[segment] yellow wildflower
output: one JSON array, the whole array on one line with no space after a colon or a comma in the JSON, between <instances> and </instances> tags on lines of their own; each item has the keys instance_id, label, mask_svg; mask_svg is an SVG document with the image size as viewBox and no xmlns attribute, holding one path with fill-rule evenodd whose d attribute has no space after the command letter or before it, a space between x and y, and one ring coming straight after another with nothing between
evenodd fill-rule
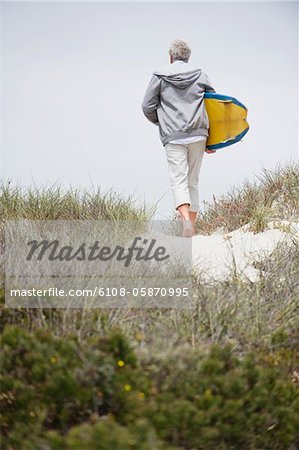
<instances>
[{"instance_id":1,"label":"yellow wildflower","mask_svg":"<svg viewBox=\"0 0 299 450\"><path fill-rule=\"evenodd\" d=\"M144 392L138 392L137 396L139 400L143 401L145 397L145 396Z\"/></svg>"},{"instance_id":2,"label":"yellow wildflower","mask_svg":"<svg viewBox=\"0 0 299 450\"><path fill-rule=\"evenodd\" d=\"M137 332L135 336L137 341L140 342L145 339L143 338L145 337L143 333L141 332Z\"/></svg>"},{"instance_id":3,"label":"yellow wildflower","mask_svg":"<svg viewBox=\"0 0 299 450\"><path fill-rule=\"evenodd\" d=\"M211 398L213 395L211 389L206 389L205 391L205 395L207 398Z\"/></svg>"}]
</instances>

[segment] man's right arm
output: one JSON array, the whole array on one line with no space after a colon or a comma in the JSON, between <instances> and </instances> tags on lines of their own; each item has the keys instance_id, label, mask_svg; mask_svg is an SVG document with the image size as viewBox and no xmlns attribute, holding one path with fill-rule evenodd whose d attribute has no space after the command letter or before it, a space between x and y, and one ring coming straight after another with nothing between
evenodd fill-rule
<instances>
[{"instance_id":1,"label":"man's right arm","mask_svg":"<svg viewBox=\"0 0 299 450\"><path fill-rule=\"evenodd\" d=\"M149 121L156 125L160 124L158 121L157 110L158 106L160 102L160 86L161 80L155 75L153 75L147 88L142 104L142 109L145 116Z\"/></svg>"}]
</instances>

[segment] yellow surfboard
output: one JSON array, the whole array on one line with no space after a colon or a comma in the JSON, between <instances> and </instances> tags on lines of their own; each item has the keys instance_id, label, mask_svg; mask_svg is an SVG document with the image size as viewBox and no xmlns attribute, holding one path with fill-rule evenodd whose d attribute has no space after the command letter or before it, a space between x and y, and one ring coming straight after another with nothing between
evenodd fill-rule
<instances>
[{"instance_id":1,"label":"yellow surfboard","mask_svg":"<svg viewBox=\"0 0 299 450\"><path fill-rule=\"evenodd\" d=\"M215 93L205 93L204 100L206 109L209 119L209 137L207 143L207 148L211 150L216 150L233 144L241 140L249 130L249 125L247 121L247 109L243 104L233 97Z\"/></svg>"}]
</instances>

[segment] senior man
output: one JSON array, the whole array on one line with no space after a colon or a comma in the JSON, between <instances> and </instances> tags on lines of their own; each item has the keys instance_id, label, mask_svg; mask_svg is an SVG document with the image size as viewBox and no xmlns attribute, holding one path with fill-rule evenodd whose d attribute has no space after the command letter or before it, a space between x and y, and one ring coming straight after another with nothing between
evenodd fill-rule
<instances>
[{"instance_id":1,"label":"senior man","mask_svg":"<svg viewBox=\"0 0 299 450\"><path fill-rule=\"evenodd\" d=\"M195 223L199 207L198 179L203 156L205 151L209 153L215 153L206 149L206 143L208 135L209 123L204 103L204 92L215 92L206 74L200 69L192 67L188 62L191 54L191 49L185 40L177 39L172 42L169 50L170 64L161 70L154 72L146 91L142 106L143 112L147 119L154 124L159 126L160 138L165 149L168 165L170 184L176 210L179 212L183 225L183 237L192 237L195 233Z\"/></svg>"}]
</instances>

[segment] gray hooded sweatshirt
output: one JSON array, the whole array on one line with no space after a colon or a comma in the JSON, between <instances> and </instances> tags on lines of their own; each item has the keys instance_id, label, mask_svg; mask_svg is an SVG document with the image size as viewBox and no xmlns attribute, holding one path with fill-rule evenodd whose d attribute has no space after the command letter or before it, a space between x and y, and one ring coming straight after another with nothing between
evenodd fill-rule
<instances>
[{"instance_id":1,"label":"gray hooded sweatshirt","mask_svg":"<svg viewBox=\"0 0 299 450\"><path fill-rule=\"evenodd\" d=\"M207 75L200 69L193 68L189 64L182 61L176 61L159 71L154 72L147 89L145 95L142 105L143 112L149 121L159 126L160 136L162 142L164 146L170 141L193 136L208 136L209 122L204 103L204 92L215 92L211 84Z\"/></svg>"}]
</instances>

